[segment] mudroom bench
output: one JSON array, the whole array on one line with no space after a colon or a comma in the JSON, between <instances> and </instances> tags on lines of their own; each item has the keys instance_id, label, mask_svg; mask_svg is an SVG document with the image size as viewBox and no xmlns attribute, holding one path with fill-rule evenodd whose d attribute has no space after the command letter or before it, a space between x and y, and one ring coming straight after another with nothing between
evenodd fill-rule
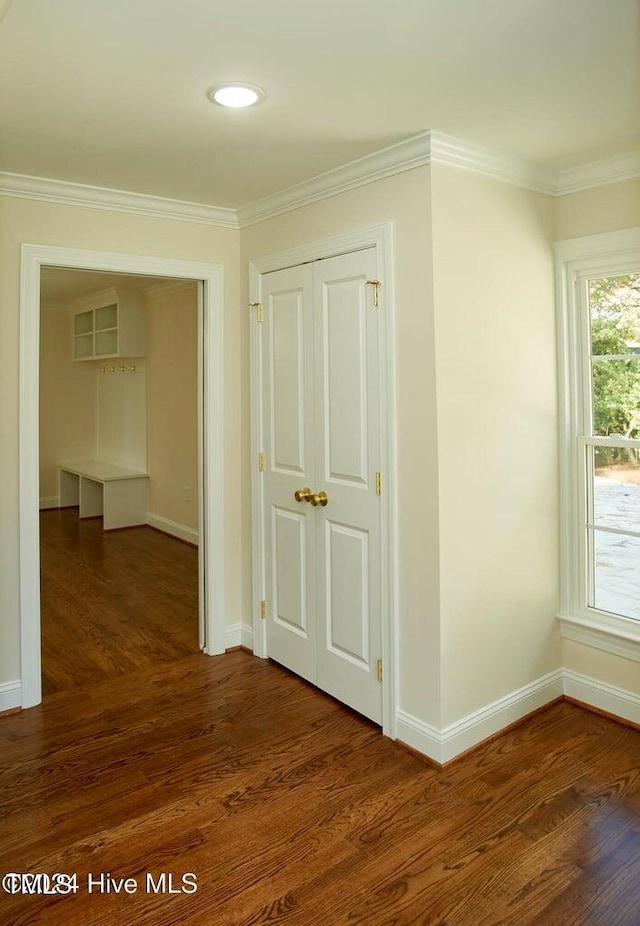
<instances>
[{"instance_id":1,"label":"mudroom bench","mask_svg":"<svg viewBox=\"0 0 640 926\"><path fill-rule=\"evenodd\" d=\"M149 474L106 462L97 461L59 462L59 507L79 506L79 518L102 517L104 531L147 523Z\"/></svg>"}]
</instances>

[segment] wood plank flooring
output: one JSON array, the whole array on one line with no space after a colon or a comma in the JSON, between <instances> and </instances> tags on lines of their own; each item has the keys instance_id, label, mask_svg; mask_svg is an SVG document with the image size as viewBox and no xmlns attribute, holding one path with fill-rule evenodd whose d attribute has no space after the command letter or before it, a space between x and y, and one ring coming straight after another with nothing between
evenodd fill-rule
<instances>
[{"instance_id":1,"label":"wood plank flooring","mask_svg":"<svg viewBox=\"0 0 640 926\"><path fill-rule=\"evenodd\" d=\"M198 554L195 548L147 527L141 527L104 533L101 518L79 521L76 508L41 511L40 524L43 694L47 695L173 660L198 651Z\"/></svg>"},{"instance_id":2,"label":"wood plank flooring","mask_svg":"<svg viewBox=\"0 0 640 926\"><path fill-rule=\"evenodd\" d=\"M238 651L217 658L196 655L49 696L42 706L0 719L0 872L78 872L79 892L69 896L10 896L0 891L0 922L4 925L111 926L130 924L209 926L392 924L557 926L637 926L640 921L640 733L568 704L558 704L443 770L434 769L381 735L373 725L275 665ZM197 893L156 894L145 891L147 874L172 873L174 891L185 872L197 875ZM88 893L87 878L101 873L139 885L135 894Z\"/></svg>"},{"instance_id":3,"label":"wood plank flooring","mask_svg":"<svg viewBox=\"0 0 640 926\"><path fill-rule=\"evenodd\" d=\"M439 771L382 736L375 726L275 665L238 651L214 658L195 653L111 674L98 664L97 676L48 695L41 706L0 719L0 872L78 873L78 892L71 895L9 895L0 889L1 926L259 926L446 926L637 926L640 922L640 733L564 702L555 706ZM182 874L195 873L196 893L157 893L147 890L146 873L158 884L161 874L172 875L171 889L180 891ZM89 892L89 875L96 881L103 874L112 890ZM132 894L114 892L128 878Z\"/></svg>"}]
</instances>

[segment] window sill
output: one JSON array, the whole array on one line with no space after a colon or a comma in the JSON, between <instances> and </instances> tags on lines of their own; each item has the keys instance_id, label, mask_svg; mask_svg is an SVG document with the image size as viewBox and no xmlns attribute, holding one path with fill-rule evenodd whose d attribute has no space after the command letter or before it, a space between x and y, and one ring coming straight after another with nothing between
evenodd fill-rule
<instances>
[{"instance_id":1,"label":"window sill","mask_svg":"<svg viewBox=\"0 0 640 926\"><path fill-rule=\"evenodd\" d=\"M640 662L640 621L594 612L585 614L571 615L558 615L562 638L576 642L629 659Z\"/></svg>"}]
</instances>

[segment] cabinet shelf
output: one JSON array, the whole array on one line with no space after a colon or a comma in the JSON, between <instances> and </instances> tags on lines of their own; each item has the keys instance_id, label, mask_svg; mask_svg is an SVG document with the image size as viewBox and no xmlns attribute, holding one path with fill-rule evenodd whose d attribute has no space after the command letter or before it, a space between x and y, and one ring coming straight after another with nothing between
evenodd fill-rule
<instances>
[{"instance_id":1,"label":"cabinet shelf","mask_svg":"<svg viewBox=\"0 0 640 926\"><path fill-rule=\"evenodd\" d=\"M147 347L147 325L146 310L141 295L132 293L120 293L112 290L101 297L106 300L75 313L73 323L73 359L78 361L124 357L146 357ZM91 304L91 296L86 303Z\"/></svg>"}]
</instances>

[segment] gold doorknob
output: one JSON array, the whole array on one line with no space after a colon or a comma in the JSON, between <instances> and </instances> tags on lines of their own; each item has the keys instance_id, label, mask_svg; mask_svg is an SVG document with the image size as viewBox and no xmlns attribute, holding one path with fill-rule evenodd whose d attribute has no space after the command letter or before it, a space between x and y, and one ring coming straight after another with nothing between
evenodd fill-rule
<instances>
[{"instance_id":1,"label":"gold doorknob","mask_svg":"<svg viewBox=\"0 0 640 926\"><path fill-rule=\"evenodd\" d=\"M328 497L326 492L322 491L318 493L314 493L309 487L305 487L294 492L294 497L297 502L301 502L305 501L310 503L315 507L319 505L325 507L328 503Z\"/></svg>"},{"instance_id":2,"label":"gold doorknob","mask_svg":"<svg viewBox=\"0 0 640 926\"><path fill-rule=\"evenodd\" d=\"M307 500L315 507L319 505L323 507L327 506L328 502L328 497L326 492L322 491L318 493L313 493Z\"/></svg>"}]
</instances>

